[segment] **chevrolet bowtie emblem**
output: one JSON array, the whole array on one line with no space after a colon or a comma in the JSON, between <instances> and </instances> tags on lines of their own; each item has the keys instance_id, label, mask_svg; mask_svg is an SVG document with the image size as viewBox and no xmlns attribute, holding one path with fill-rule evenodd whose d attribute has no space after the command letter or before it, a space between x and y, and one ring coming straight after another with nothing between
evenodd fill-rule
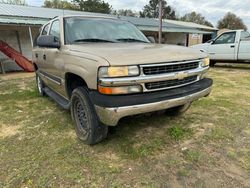
<instances>
[{"instance_id":1,"label":"chevrolet bowtie emblem","mask_svg":"<svg viewBox=\"0 0 250 188\"><path fill-rule=\"evenodd\" d=\"M176 73L176 78L179 80L181 80L188 76L188 73L184 72L178 72L180 73Z\"/></svg>"}]
</instances>

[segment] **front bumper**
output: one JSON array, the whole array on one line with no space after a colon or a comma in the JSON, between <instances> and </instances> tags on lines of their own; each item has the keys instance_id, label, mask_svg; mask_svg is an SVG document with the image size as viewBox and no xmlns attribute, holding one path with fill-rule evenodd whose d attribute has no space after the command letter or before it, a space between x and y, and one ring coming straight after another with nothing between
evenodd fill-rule
<instances>
[{"instance_id":1,"label":"front bumper","mask_svg":"<svg viewBox=\"0 0 250 188\"><path fill-rule=\"evenodd\" d=\"M211 79L206 78L202 80L187 86L159 92L155 92L144 94L131 95L123 96L98 96L92 95L92 100L95 105L96 111L101 122L107 125L111 126L115 126L121 118L128 116L145 113L157 111L166 109L185 104L189 102L192 102L201 98L209 95L211 91L212 87L212 83L213 83Z\"/></svg>"}]
</instances>

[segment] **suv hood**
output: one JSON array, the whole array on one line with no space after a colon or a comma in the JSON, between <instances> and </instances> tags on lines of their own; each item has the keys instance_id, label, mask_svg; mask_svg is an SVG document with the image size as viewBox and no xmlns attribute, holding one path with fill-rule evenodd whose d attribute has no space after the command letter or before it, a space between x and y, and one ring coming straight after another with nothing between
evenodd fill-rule
<instances>
[{"instance_id":1,"label":"suv hood","mask_svg":"<svg viewBox=\"0 0 250 188\"><path fill-rule=\"evenodd\" d=\"M108 61L112 65L134 65L141 64L158 63L178 61L199 59L201 58L205 58L206 54L200 52L200 51L185 47L173 45L151 44L137 43L84 43L86 44L68 45L70 51L78 52L82 56L85 54L94 55L103 58Z\"/></svg>"}]
</instances>

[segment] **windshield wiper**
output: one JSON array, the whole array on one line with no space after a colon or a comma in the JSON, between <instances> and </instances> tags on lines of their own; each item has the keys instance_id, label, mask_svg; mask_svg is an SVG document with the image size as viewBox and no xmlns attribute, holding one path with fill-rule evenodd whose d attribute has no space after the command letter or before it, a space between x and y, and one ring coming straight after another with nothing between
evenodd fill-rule
<instances>
[{"instance_id":1,"label":"windshield wiper","mask_svg":"<svg viewBox=\"0 0 250 188\"><path fill-rule=\"evenodd\" d=\"M108 40L95 38L87 38L85 39L78 39L73 41L76 42L105 42L114 43L115 41Z\"/></svg>"},{"instance_id":2,"label":"windshield wiper","mask_svg":"<svg viewBox=\"0 0 250 188\"><path fill-rule=\"evenodd\" d=\"M115 40L119 41L130 42L136 42L149 43L147 41L139 40L141 39L127 38L120 38Z\"/></svg>"}]
</instances>

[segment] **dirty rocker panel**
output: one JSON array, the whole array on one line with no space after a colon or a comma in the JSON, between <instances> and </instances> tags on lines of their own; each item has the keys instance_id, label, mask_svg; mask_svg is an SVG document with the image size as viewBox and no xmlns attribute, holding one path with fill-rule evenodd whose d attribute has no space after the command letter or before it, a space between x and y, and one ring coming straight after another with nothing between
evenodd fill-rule
<instances>
[{"instance_id":1,"label":"dirty rocker panel","mask_svg":"<svg viewBox=\"0 0 250 188\"><path fill-rule=\"evenodd\" d=\"M39 70L39 73L43 76L55 83L59 85L63 84L62 83L61 79L60 78L55 76L43 71Z\"/></svg>"}]
</instances>

